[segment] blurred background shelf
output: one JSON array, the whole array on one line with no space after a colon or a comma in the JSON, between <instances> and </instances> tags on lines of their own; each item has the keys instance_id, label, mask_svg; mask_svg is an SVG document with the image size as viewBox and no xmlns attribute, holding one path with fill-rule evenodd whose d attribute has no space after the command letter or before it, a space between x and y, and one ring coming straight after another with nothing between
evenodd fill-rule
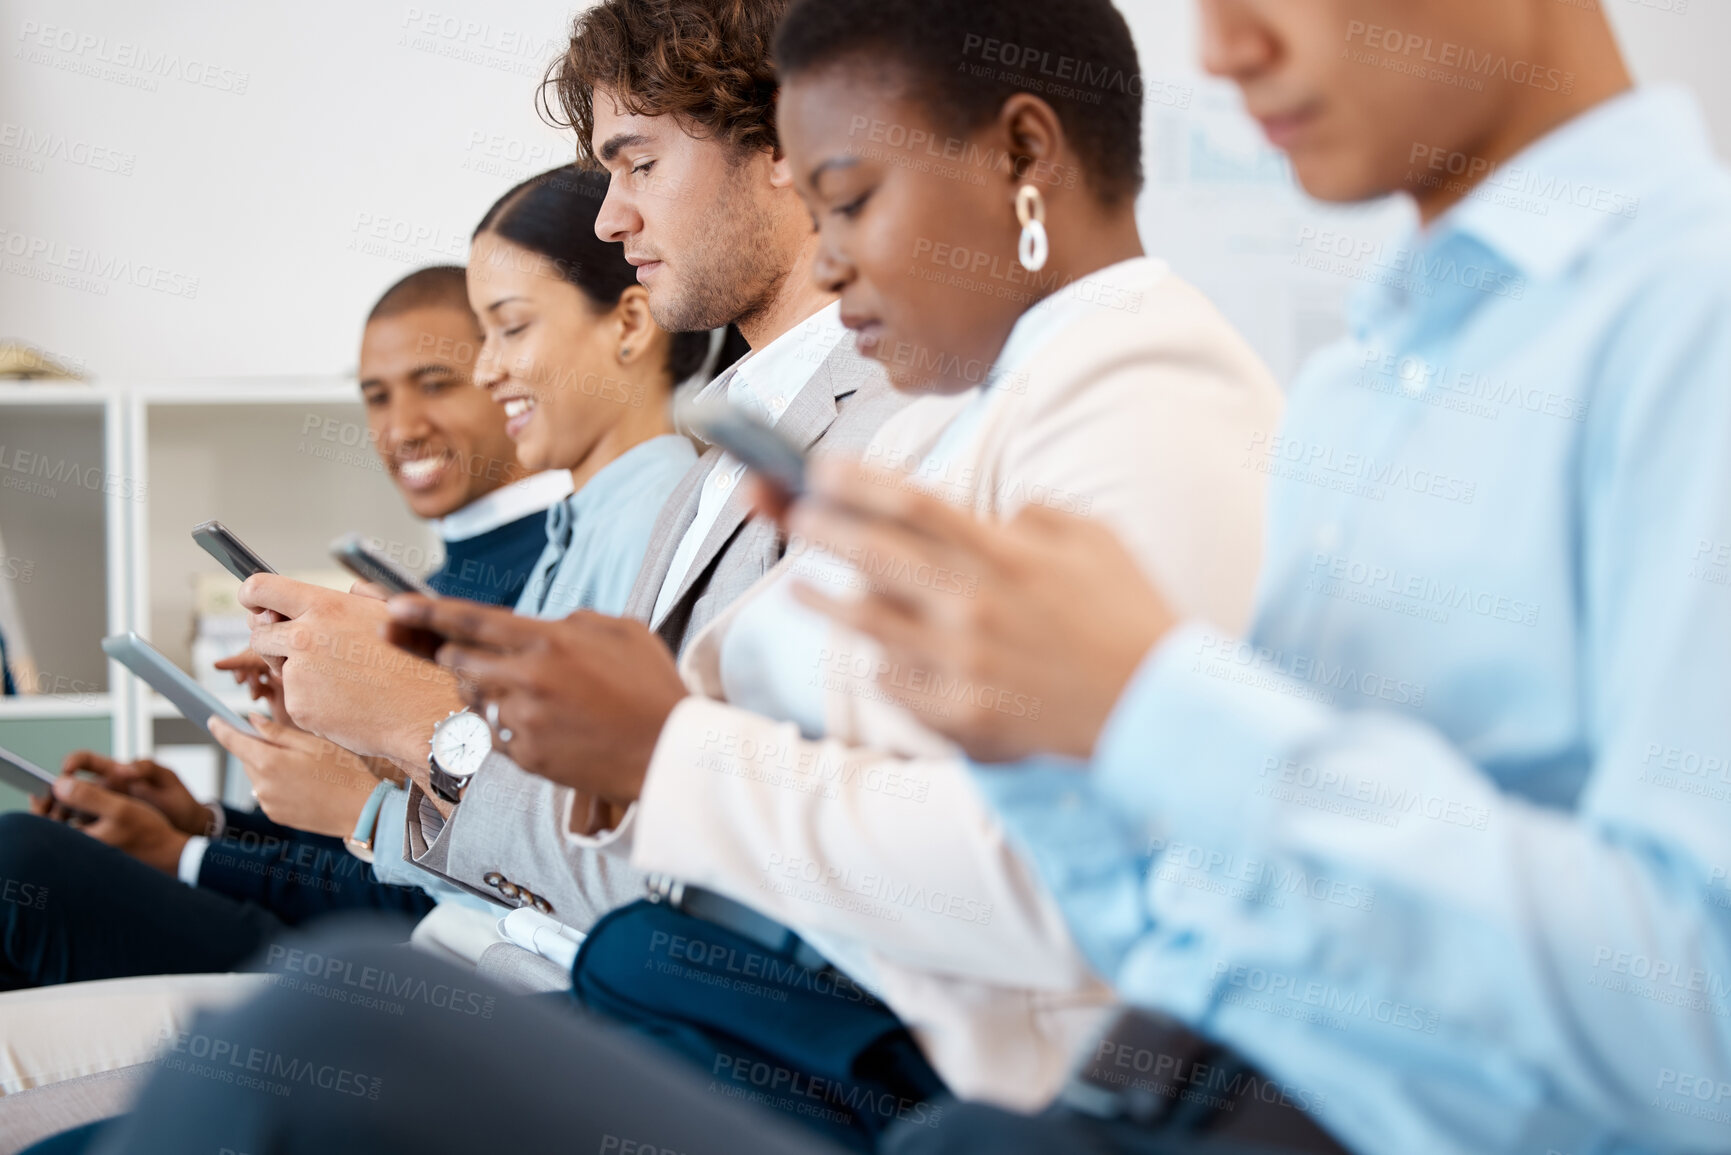
<instances>
[{"instance_id":1,"label":"blurred background shelf","mask_svg":"<svg viewBox=\"0 0 1731 1155\"><path fill-rule=\"evenodd\" d=\"M261 708L207 663L235 637L234 581L189 538L192 525L220 519L279 570L315 578L332 572L327 543L344 531L359 530L437 559L438 541L403 505L370 442L355 380L341 377L227 379L86 384L0 383L0 570L18 603L34 671L27 693L0 699L0 744L52 768L72 749L87 747L122 758L166 755L212 792L248 799L244 779L205 734L98 649L102 636L134 628L244 714ZM0 786L0 810L22 805L22 797ZM194 663L194 643L203 620L207 634Z\"/></svg>"},{"instance_id":2,"label":"blurred background shelf","mask_svg":"<svg viewBox=\"0 0 1731 1155\"><path fill-rule=\"evenodd\" d=\"M11 721L66 718L107 717L111 715L113 708L111 695L106 692L90 694L56 694L17 696L0 698L0 722Z\"/></svg>"},{"instance_id":3,"label":"blurred background shelf","mask_svg":"<svg viewBox=\"0 0 1731 1155\"><path fill-rule=\"evenodd\" d=\"M226 706L243 716L252 713L270 714L268 708L261 702L253 702L244 691L237 693L218 693L217 698ZM180 719L181 715L171 702L159 694L151 692L147 704L148 712L153 719Z\"/></svg>"}]
</instances>

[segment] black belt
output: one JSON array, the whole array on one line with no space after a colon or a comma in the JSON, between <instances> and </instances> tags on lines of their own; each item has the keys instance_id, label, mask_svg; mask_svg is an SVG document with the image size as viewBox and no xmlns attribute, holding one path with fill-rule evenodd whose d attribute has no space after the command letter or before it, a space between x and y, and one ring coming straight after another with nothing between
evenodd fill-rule
<instances>
[{"instance_id":1,"label":"black belt","mask_svg":"<svg viewBox=\"0 0 1731 1155\"><path fill-rule=\"evenodd\" d=\"M1153 1012L1125 1008L1107 1030L1059 1096L1061 1105L1084 1115L1174 1134L1199 1134L1251 1144L1262 1143L1305 1155L1346 1155L1346 1149L1326 1134L1307 1114L1311 1091L1278 1083L1257 1073L1241 1056L1190 1031L1175 1019Z\"/></svg>"},{"instance_id":2,"label":"black belt","mask_svg":"<svg viewBox=\"0 0 1731 1155\"><path fill-rule=\"evenodd\" d=\"M742 904L710 891L660 874L648 876L648 901L663 903L679 911L720 926L757 944L766 950L813 971L833 970L829 961L792 930Z\"/></svg>"}]
</instances>

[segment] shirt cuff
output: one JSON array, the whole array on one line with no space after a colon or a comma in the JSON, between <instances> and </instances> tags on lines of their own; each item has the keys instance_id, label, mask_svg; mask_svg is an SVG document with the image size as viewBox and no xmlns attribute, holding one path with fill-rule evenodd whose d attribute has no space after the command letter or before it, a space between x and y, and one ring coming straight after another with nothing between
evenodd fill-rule
<instances>
[{"instance_id":1,"label":"shirt cuff","mask_svg":"<svg viewBox=\"0 0 1731 1155\"><path fill-rule=\"evenodd\" d=\"M220 803L212 802L204 805L211 816L211 821L207 830L207 838L212 839L220 839L226 830L226 813Z\"/></svg>"},{"instance_id":2,"label":"shirt cuff","mask_svg":"<svg viewBox=\"0 0 1731 1155\"><path fill-rule=\"evenodd\" d=\"M600 851L628 858L633 845L636 819L639 803L633 802L628 808L624 816L616 826L593 835L580 834L573 831L571 820L577 797L576 791L564 791L565 798L558 817L559 827L567 850Z\"/></svg>"},{"instance_id":3,"label":"shirt cuff","mask_svg":"<svg viewBox=\"0 0 1731 1155\"><path fill-rule=\"evenodd\" d=\"M1267 808L1257 788L1291 751L1326 733L1333 710L1315 699L1318 689L1301 680L1263 667L1263 651L1206 624L1192 623L1175 630L1149 653L1120 698L1101 735L1093 759L1092 788L1110 806L1150 828L1175 829L1222 846L1243 843Z\"/></svg>"},{"instance_id":4,"label":"shirt cuff","mask_svg":"<svg viewBox=\"0 0 1731 1155\"><path fill-rule=\"evenodd\" d=\"M372 871L377 881L398 885L420 885L425 879L425 873L405 861L404 850L408 805L408 790L396 788L386 792L379 807L374 830Z\"/></svg>"},{"instance_id":5,"label":"shirt cuff","mask_svg":"<svg viewBox=\"0 0 1731 1155\"><path fill-rule=\"evenodd\" d=\"M211 840L204 836L195 835L190 838L183 848L178 862L177 875L180 880L190 886L197 886L203 861Z\"/></svg>"}]
</instances>

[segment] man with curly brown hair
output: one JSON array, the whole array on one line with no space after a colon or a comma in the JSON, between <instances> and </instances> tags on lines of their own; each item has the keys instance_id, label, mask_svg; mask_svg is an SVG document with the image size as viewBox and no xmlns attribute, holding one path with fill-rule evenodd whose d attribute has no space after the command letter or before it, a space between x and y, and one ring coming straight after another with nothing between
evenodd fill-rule
<instances>
[{"instance_id":1,"label":"man with curly brown hair","mask_svg":"<svg viewBox=\"0 0 1731 1155\"><path fill-rule=\"evenodd\" d=\"M856 351L841 322L836 298L812 274L818 243L777 140L770 42L787 0L607 0L577 16L567 53L550 68L543 94L552 117L575 129L579 156L605 168L611 179L594 228L603 240L622 243L658 323L673 332L736 326L752 350L702 391L751 410L808 453L858 454L885 418L904 404L881 367ZM583 889L570 862L594 851L570 839L607 817L567 789L527 810L514 798L551 788L495 751L458 797L433 797L417 789L409 807L410 840L417 865L497 901L499 877L552 902L561 921L584 930L612 904ZM660 515L626 615L646 621L674 653L779 560L787 544L772 519L753 515L743 464L713 446L686 477ZM312 726L337 732L366 720L343 715L354 703L333 694ZM425 739L405 760L425 758ZM541 981L556 985L570 977L548 975Z\"/></svg>"},{"instance_id":2,"label":"man with curly brown hair","mask_svg":"<svg viewBox=\"0 0 1731 1155\"><path fill-rule=\"evenodd\" d=\"M620 241L647 289L657 322L675 332L735 323L753 349L763 349L794 324L820 311L834 300L808 274L817 243L777 143L775 116L777 82L770 58L770 39L786 5L785 0L613 0L580 14L567 52L547 77L566 121L575 131L580 156L606 168L614 178L596 227L604 239Z\"/></svg>"}]
</instances>

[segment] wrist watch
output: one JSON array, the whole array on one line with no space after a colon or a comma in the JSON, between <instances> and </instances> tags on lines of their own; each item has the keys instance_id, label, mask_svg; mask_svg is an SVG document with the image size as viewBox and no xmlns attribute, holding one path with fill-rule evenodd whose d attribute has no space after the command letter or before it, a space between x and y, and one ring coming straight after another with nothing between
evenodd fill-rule
<instances>
[{"instance_id":1,"label":"wrist watch","mask_svg":"<svg viewBox=\"0 0 1731 1155\"><path fill-rule=\"evenodd\" d=\"M449 803L459 803L462 789L480 766L492 748L492 731L484 719L466 708L452 713L436 725L430 740L429 767L429 785L438 797Z\"/></svg>"},{"instance_id":2,"label":"wrist watch","mask_svg":"<svg viewBox=\"0 0 1731 1155\"><path fill-rule=\"evenodd\" d=\"M370 863L374 860L373 850L379 814L387 792L396 788L392 782L381 780L369 796L357 820L354 830L345 840L347 847L352 854L363 861Z\"/></svg>"}]
</instances>

